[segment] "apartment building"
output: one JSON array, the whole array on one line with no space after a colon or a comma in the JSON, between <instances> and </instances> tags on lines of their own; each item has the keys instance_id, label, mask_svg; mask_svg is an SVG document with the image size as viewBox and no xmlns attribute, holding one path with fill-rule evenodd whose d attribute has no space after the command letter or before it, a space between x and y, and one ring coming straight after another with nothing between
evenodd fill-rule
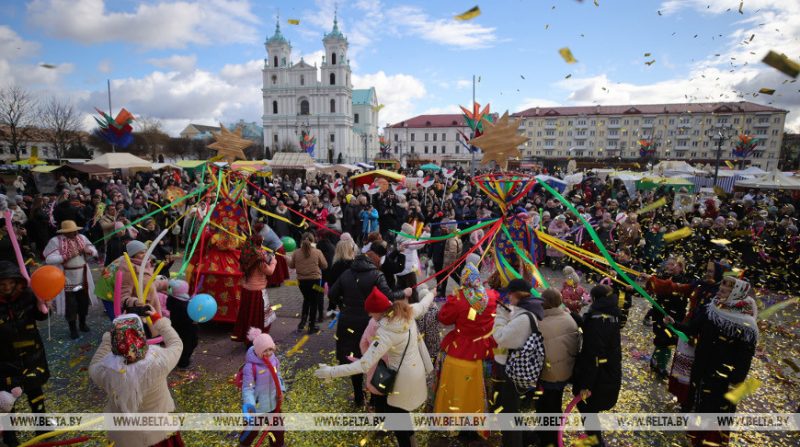
<instances>
[{"instance_id":1,"label":"apartment building","mask_svg":"<svg viewBox=\"0 0 800 447\"><path fill-rule=\"evenodd\" d=\"M717 143L708 137L720 127L731 126L733 136L723 143L721 159L732 159L731 151L740 133L754 135L762 140L758 147L748 159L752 164L768 171L778 166L787 111L750 102L735 102L563 107L538 107L515 113L513 117L522 118L519 132L530 139L519 147L523 160L539 161L550 160L584 159L588 161L632 161L640 159L638 141L643 138L655 141L658 159L684 160L694 163L708 163L716 159Z\"/></svg>"},{"instance_id":2,"label":"apartment building","mask_svg":"<svg viewBox=\"0 0 800 447\"><path fill-rule=\"evenodd\" d=\"M405 166L412 166L432 162L441 166L452 167L460 166L465 168L469 166L472 155L467 148L463 135L470 136L471 128L466 124L463 114L437 114L435 115L421 115L387 126L384 130L384 136L390 144L391 154ZM482 156L479 151L475 156L479 162Z\"/></svg>"}]
</instances>

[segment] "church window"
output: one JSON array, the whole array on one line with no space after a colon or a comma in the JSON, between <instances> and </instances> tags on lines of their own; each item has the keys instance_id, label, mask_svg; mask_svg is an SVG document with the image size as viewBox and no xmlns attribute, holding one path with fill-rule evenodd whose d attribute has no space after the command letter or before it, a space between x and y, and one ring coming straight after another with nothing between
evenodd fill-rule
<instances>
[{"instance_id":1,"label":"church window","mask_svg":"<svg viewBox=\"0 0 800 447\"><path fill-rule=\"evenodd\" d=\"M336 53L332 53L331 55L332 65L336 65L337 57Z\"/></svg>"},{"instance_id":2,"label":"church window","mask_svg":"<svg viewBox=\"0 0 800 447\"><path fill-rule=\"evenodd\" d=\"M330 136L330 142L335 142L335 134L331 133Z\"/></svg>"},{"instance_id":3,"label":"church window","mask_svg":"<svg viewBox=\"0 0 800 447\"><path fill-rule=\"evenodd\" d=\"M357 113L355 114L354 115L354 123L358 124L359 122L359 114Z\"/></svg>"},{"instance_id":4,"label":"church window","mask_svg":"<svg viewBox=\"0 0 800 447\"><path fill-rule=\"evenodd\" d=\"M273 142L277 144L278 142L278 135L277 133L273 135Z\"/></svg>"},{"instance_id":5,"label":"church window","mask_svg":"<svg viewBox=\"0 0 800 447\"><path fill-rule=\"evenodd\" d=\"M282 66L286 66L286 59L284 56L281 60L281 64Z\"/></svg>"},{"instance_id":6,"label":"church window","mask_svg":"<svg viewBox=\"0 0 800 447\"><path fill-rule=\"evenodd\" d=\"M303 115L309 115L310 113L309 102L306 100L302 100L300 104L300 114Z\"/></svg>"},{"instance_id":7,"label":"church window","mask_svg":"<svg viewBox=\"0 0 800 447\"><path fill-rule=\"evenodd\" d=\"M274 56L273 62L273 66L276 67L278 66L278 57L276 56Z\"/></svg>"},{"instance_id":8,"label":"church window","mask_svg":"<svg viewBox=\"0 0 800 447\"><path fill-rule=\"evenodd\" d=\"M331 85L335 85L335 74L333 73L332 72L329 76L329 84Z\"/></svg>"},{"instance_id":9,"label":"church window","mask_svg":"<svg viewBox=\"0 0 800 447\"><path fill-rule=\"evenodd\" d=\"M272 75L271 80L273 85L277 84L277 77L276 75Z\"/></svg>"},{"instance_id":10,"label":"church window","mask_svg":"<svg viewBox=\"0 0 800 447\"><path fill-rule=\"evenodd\" d=\"M272 105L273 114L278 114L278 102L273 100Z\"/></svg>"},{"instance_id":11,"label":"church window","mask_svg":"<svg viewBox=\"0 0 800 447\"><path fill-rule=\"evenodd\" d=\"M334 113L336 112L335 107L335 103L336 105L335 99L331 99L330 102L330 113Z\"/></svg>"},{"instance_id":12,"label":"church window","mask_svg":"<svg viewBox=\"0 0 800 447\"><path fill-rule=\"evenodd\" d=\"M300 77L300 85L303 86L305 85L305 79L304 75L301 74Z\"/></svg>"}]
</instances>

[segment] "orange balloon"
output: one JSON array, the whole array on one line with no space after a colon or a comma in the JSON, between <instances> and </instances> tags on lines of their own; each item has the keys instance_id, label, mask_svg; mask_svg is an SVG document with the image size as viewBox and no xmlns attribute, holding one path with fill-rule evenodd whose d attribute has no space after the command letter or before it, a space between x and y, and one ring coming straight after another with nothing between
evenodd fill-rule
<instances>
[{"instance_id":1,"label":"orange balloon","mask_svg":"<svg viewBox=\"0 0 800 447\"><path fill-rule=\"evenodd\" d=\"M65 277L62 270L52 265L48 265L39 268L32 273L31 278L31 287L35 295L41 300L48 302L52 300L64 289L65 283Z\"/></svg>"}]
</instances>

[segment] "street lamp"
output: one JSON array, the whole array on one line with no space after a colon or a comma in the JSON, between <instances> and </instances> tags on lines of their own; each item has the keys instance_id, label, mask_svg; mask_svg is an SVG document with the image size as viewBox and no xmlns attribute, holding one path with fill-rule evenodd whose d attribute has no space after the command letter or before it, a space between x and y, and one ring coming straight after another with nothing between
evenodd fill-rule
<instances>
[{"instance_id":1,"label":"street lamp","mask_svg":"<svg viewBox=\"0 0 800 447\"><path fill-rule=\"evenodd\" d=\"M715 128L711 128L706 131L706 135L712 142L717 141L717 150L715 163L714 180L714 186L717 186L718 173L721 157L721 153L723 144L734 136L736 131L731 124L726 126L720 125Z\"/></svg>"},{"instance_id":2,"label":"street lamp","mask_svg":"<svg viewBox=\"0 0 800 447\"><path fill-rule=\"evenodd\" d=\"M368 165L368 155L367 148L368 142L372 143L373 137L371 134L363 133L360 136L360 137L364 143L364 163Z\"/></svg>"}]
</instances>

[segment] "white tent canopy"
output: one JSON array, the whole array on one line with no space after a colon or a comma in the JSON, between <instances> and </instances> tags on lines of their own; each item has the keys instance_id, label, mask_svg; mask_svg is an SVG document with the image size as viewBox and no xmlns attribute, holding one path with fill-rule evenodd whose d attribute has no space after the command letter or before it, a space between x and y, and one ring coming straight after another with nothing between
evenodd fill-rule
<instances>
[{"instance_id":1,"label":"white tent canopy","mask_svg":"<svg viewBox=\"0 0 800 447\"><path fill-rule=\"evenodd\" d=\"M660 162L652 168L652 172L662 176L670 177L682 174L686 174L691 175L703 173L706 171L693 167L686 162L682 161L663 161Z\"/></svg>"},{"instance_id":2,"label":"white tent canopy","mask_svg":"<svg viewBox=\"0 0 800 447\"><path fill-rule=\"evenodd\" d=\"M737 171L741 175L748 175L757 176L762 175L767 173L767 171L755 166L751 166L743 170Z\"/></svg>"},{"instance_id":3,"label":"white tent canopy","mask_svg":"<svg viewBox=\"0 0 800 447\"><path fill-rule=\"evenodd\" d=\"M792 190L800 190L800 180L784 175L781 171L775 170L768 173L757 177L751 180L744 180L736 183L736 186L748 188L763 189Z\"/></svg>"},{"instance_id":4,"label":"white tent canopy","mask_svg":"<svg viewBox=\"0 0 800 447\"><path fill-rule=\"evenodd\" d=\"M87 164L99 165L108 169L153 169L153 163L135 156L129 153L106 153L95 158L89 161Z\"/></svg>"}]
</instances>

